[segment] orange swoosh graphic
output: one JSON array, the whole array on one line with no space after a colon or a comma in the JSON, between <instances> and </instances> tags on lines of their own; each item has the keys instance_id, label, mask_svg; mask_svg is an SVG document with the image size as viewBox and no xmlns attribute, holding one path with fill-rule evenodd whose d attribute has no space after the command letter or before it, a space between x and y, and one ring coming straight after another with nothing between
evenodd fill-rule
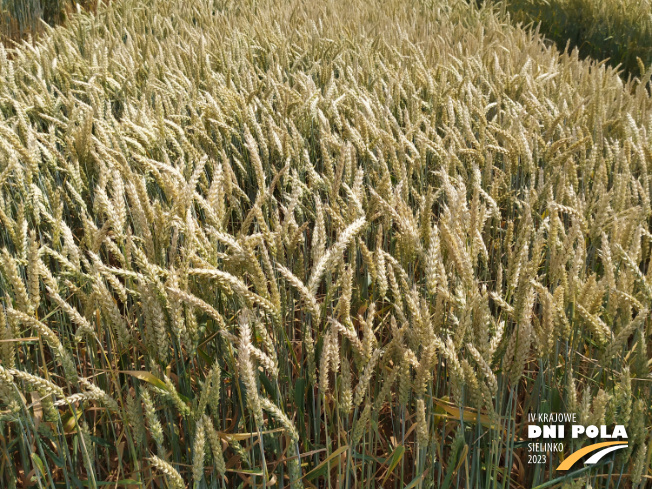
<instances>
[{"instance_id":1,"label":"orange swoosh graphic","mask_svg":"<svg viewBox=\"0 0 652 489\"><path fill-rule=\"evenodd\" d=\"M560 471L564 471L570 469L574 464L576 462L585 455L587 454L605 447L616 445L627 445L627 442L617 441L612 442L605 442L593 444L582 448L572 454L567 458L558 466L556 470Z\"/></svg>"}]
</instances>

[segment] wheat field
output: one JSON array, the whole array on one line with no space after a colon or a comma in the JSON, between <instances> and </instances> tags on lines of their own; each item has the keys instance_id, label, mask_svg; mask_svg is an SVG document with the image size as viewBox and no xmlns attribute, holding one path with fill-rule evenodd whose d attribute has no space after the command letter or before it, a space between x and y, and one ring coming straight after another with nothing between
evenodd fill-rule
<instances>
[{"instance_id":1,"label":"wheat field","mask_svg":"<svg viewBox=\"0 0 652 489\"><path fill-rule=\"evenodd\" d=\"M281 5L270 0L115 0L15 48L0 48L0 488L379 488L643 488L652 486L652 225L652 102L648 83L652 72L624 81L612 67L549 46L538 34L507 24L498 7L459 0L291 0ZM573 412L582 423L627 426L629 446L604 463L556 474L560 453L539 465L526 464L526 412ZM567 438L567 453L589 442Z\"/></svg>"}]
</instances>

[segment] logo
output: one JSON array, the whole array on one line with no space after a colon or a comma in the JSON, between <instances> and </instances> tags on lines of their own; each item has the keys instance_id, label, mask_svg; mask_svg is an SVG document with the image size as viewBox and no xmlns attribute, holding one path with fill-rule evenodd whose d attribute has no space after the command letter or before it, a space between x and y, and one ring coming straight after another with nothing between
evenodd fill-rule
<instances>
[{"instance_id":1,"label":"logo","mask_svg":"<svg viewBox=\"0 0 652 489\"><path fill-rule=\"evenodd\" d=\"M529 413L528 418L528 440L534 440L528 443L528 464L545 464L549 453L556 452L560 454L564 454L564 442L567 424L570 424L570 434L572 439L578 439L582 437L612 441L599 441L583 447L568 455L557 467L557 471L568 471L582 458L591 454L584 462L584 465L592 465L597 463L608 454L628 446L626 428L622 425L617 425L611 430L605 425L587 425L577 424L577 415L573 413Z\"/></svg>"},{"instance_id":2,"label":"logo","mask_svg":"<svg viewBox=\"0 0 652 489\"><path fill-rule=\"evenodd\" d=\"M585 465L597 464L605 455L614 451L628 446L628 442L615 442L605 442L597 443L584 447L573 453L562 462L557 468L558 471L564 471L568 470L581 458L590 453L598 451L584 462Z\"/></svg>"}]
</instances>

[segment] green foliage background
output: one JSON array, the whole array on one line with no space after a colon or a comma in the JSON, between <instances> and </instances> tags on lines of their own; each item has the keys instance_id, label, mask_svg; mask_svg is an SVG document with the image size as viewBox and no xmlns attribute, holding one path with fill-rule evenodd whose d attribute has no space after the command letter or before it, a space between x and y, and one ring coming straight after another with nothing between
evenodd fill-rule
<instances>
[{"instance_id":1,"label":"green foliage background","mask_svg":"<svg viewBox=\"0 0 652 489\"><path fill-rule=\"evenodd\" d=\"M506 0L507 9L516 23L540 25L540 32L555 42L559 49L565 49L568 44L571 49L577 48L582 56L600 60L609 59L609 63L613 66L619 65L626 75L641 76L652 63L652 3L648 0ZM645 68L641 69L640 60Z\"/></svg>"}]
</instances>

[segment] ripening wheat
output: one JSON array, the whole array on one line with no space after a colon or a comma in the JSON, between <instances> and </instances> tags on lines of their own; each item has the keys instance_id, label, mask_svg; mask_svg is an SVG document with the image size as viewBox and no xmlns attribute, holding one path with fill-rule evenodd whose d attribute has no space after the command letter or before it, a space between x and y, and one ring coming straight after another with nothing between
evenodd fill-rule
<instances>
[{"instance_id":1,"label":"ripening wheat","mask_svg":"<svg viewBox=\"0 0 652 489\"><path fill-rule=\"evenodd\" d=\"M181 488L262 487L532 487L547 481L559 456L536 470L520 470L527 410L576 412L581 418L627 425L631 452L593 470L592 487L609 487L612 474L623 474L621 484L641 487L650 480L652 252L652 103L647 86L635 80L624 83L614 70L547 47L537 35L504 24L492 9L457 0L291 2L206 0L116 0L93 16L80 14L30 44L0 52L0 487L132 486Z\"/></svg>"}]
</instances>

